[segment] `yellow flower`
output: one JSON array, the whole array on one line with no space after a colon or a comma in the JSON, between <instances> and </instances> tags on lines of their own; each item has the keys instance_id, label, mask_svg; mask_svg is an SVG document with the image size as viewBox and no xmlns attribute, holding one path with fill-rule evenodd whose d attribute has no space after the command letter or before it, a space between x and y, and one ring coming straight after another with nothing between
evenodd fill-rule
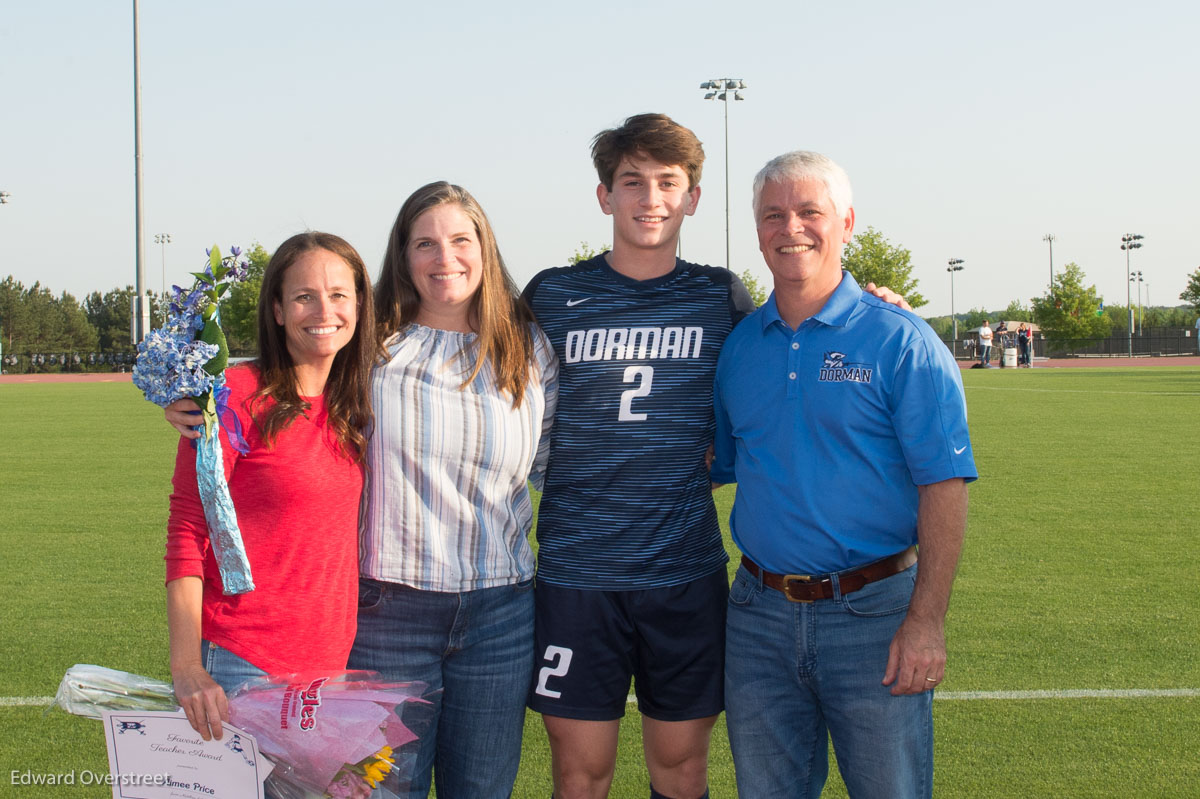
<instances>
[{"instance_id":1,"label":"yellow flower","mask_svg":"<svg viewBox=\"0 0 1200 799\"><path fill-rule=\"evenodd\" d=\"M359 764L365 780L372 788L376 787L393 768L395 761L391 756L394 750L389 746L384 746L381 750Z\"/></svg>"},{"instance_id":2,"label":"yellow flower","mask_svg":"<svg viewBox=\"0 0 1200 799\"><path fill-rule=\"evenodd\" d=\"M377 761L371 765L381 770L385 774L389 772L396 761L391 757L392 751L391 746L386 746L374 755Z\"/></svg>"}]
</instances>

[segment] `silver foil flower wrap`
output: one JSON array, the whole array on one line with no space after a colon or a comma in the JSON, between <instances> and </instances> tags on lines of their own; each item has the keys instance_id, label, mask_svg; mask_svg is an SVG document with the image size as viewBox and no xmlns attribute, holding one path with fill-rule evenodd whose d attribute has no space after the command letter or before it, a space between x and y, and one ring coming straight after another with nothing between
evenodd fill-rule
<instances>
[{"instance_id":1,"label":"silver foil flower wrap","mask_svg":"<svg viewBox=\"0 0 1200 799\"><path fill-rule=\"evenodd\" d=\"M196 440L197 450L196 470L199 492L205 514L211 543L220 573L225 595L235 595L254 591L251 571L225 475L219 431L214 429L211 435L202 435Z\"/></svg>"}]
</instances>

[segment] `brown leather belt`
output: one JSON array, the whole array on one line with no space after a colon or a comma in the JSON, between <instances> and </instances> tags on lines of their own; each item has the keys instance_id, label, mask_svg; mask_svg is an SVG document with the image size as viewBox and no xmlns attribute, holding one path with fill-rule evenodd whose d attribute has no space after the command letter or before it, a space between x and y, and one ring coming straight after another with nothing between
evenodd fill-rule
<instances>
[{"instance_id":1,"label":"brown leather belt","mask_svg":"<svg viewBox=\"0 0 1200 799\"><path fill-rule=\"evenodd\" d=\"M833 582L830 575L776 574L763 570L743 554L741 561L742 566L756 578L761 578L763 584L784 594L787 599L794 602L808 603L821 599L828 599L834 597ZM841 594L848 594L858 590L870 583L898 574L917 562L917 547L910 547L901 552L858 568L838 573L838 580Z\"/></svg>"}]
</instances>

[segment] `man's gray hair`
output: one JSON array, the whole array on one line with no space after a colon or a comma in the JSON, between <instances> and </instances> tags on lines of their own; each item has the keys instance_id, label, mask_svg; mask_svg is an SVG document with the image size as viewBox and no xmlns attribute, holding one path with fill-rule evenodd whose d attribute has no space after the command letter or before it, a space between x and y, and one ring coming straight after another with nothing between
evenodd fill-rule
<instances>
[{"instance_id":1,"label":"man's gray hair","mask_svg":"<svg viewBox=\"0 0 1200 799\"><path fill-rule=\"evenodd\" d=\"M812 179L822 181L839 217L844 216L852 205L852 191L849 177L839 165L824 155L810 151L793 151L779 156L768 162L756 175L753 184L753 210L757 220L762 192L767 183Z\"/></svg>"}]
</instances>

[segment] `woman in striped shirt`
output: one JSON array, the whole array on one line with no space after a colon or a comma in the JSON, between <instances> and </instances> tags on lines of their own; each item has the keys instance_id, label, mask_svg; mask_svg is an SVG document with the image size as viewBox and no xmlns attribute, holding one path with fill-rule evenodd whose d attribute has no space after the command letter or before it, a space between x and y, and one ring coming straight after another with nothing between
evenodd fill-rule
<instances>
[{"instance_id":1,"label":"woman in striped shirt","mask_svg":"<svg viewBox=\"0 0 1200 799\"><path fill-rule=\"evenodd\" d=\"M527 538L533 519L527 479L540 486L556 398L557 364L551 346L536 325L503 264L489 221L475 199L461 187L438 181L418 189L403 205L390 236L376 294L376 315L385 354L370 383L374 421L367 452L368 483L362 505L358 631L349 667L379 671L388 679L423 681L442 692L433 698L434 726L422 735L411 771L410 796L426 796L435 773L440 799L509 797L519 762L527 691L533 666L533 555Z\"/></svg>"}]
</instances>

